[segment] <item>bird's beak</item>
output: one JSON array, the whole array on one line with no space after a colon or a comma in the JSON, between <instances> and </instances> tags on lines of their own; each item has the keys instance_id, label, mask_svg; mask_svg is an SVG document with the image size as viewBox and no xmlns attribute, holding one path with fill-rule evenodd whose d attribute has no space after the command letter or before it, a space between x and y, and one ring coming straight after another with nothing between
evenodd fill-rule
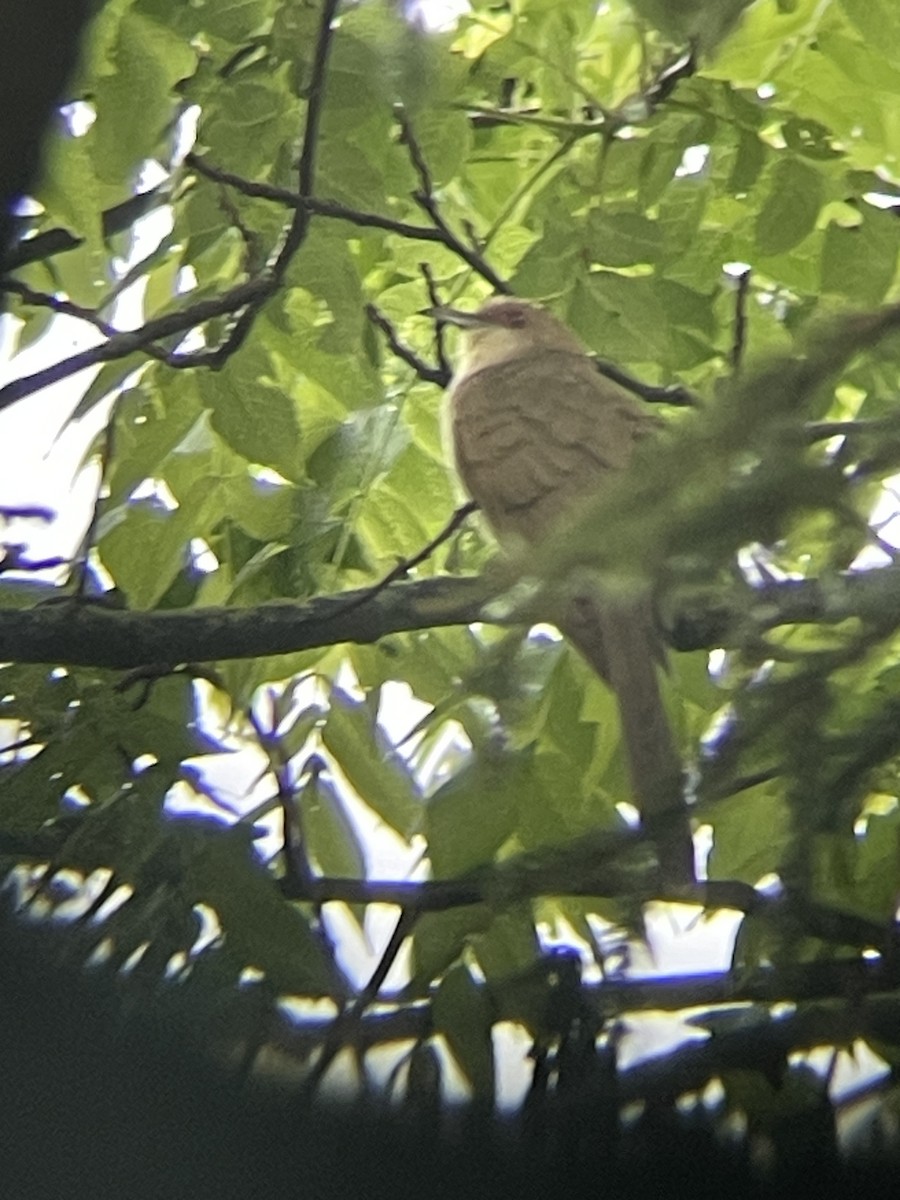
<instances>
[{"instance_id":1,"label":"bird's beak","mask_svg":"<svg viewBox=\"0 0 900 1200\"><path fill-rule=\"evenodd\" d=\"M442 323L451 324L464 328L477 328L494 323L482 312L467 312L447 306L435 306L420 310L420 315L429 316Z\"/></svg>"}]
</instances>

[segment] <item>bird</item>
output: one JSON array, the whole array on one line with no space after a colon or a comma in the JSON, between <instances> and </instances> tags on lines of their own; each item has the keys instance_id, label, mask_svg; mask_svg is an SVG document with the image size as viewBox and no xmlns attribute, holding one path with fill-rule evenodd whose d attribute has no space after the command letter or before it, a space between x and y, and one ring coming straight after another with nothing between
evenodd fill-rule
<instances>
[{"instance_id":1,"label":"bird","mask_svg":"<svg viewBox=\"0 0 900 1200\"><path fill-rule=\"evenodd\" d=\"M658 431L662 423L643 402L601 374L577 335L549 311L529 301L502 296L489 299L474 313L440 305L427 311L439 321L459 326L463 330L461 350L447 391L452 454L462 485L479 508L503 550L514 550L551 539L584 501L628 469L637 443ZM656 839L661 870L681 883L693 879L693 852L684 804L683 770L664 705L657 671L666 659L649 594L621 596L593 581L569 595L553 621L616 695L632 792L644 826Z\"/></svg>"}]
</instances>

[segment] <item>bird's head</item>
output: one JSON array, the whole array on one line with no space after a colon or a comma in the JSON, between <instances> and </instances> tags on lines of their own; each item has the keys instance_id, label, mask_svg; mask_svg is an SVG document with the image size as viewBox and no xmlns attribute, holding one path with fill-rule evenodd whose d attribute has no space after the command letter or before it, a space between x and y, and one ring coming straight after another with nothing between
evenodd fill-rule
<instances>
[{"instance_id":1,"label":"bird's head","mask_svg":"<svg viewBox=\"0 0 900 1200\"><path fill-rule=\"evenodd\" d=\"M584 348L572 332L552 314L526 301L505 297L495 297L487 301L479 310L470 313L447 307L436 307L427 312L441 321L460 326L464 331L462 355L455 374L470 373L483 368L543 350L553 350L584 354Z\"/></svg>"}]
</instances>

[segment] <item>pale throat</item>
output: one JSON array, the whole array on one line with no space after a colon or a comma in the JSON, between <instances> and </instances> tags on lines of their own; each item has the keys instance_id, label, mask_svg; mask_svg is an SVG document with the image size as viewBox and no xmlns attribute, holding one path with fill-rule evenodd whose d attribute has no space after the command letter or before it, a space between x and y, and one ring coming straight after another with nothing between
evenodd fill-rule
<instances>
[{"instance_id":1,"label":"pale throat","mask_svg":"<svg viewBox=\"0 0 900 1200\"><path fill-rule=\"evenodd\" d=\"M496 325L495 327L483 327L469 333L464 337L461 356L456 372L457 377L474 373L487 367L494 366L532 353L539 347L533 337L519 329L513 329Z\"/></svg>"}]
</instances>

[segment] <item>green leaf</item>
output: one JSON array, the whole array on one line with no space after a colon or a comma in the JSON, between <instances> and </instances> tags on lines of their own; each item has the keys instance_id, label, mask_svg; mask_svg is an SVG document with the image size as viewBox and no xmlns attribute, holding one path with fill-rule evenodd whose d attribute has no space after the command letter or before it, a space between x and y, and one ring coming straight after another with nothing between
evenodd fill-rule
<instances>
[{"instance_id":1,"label":"green leaf","mask_svg":"<svg viewBox=\"0 0 900 1200\"><path fill-rule=\"evenodd\" d=\"M704 816L713 826L713 846L707 864L710 879L737 879L754 885L763 877L779 868L789 832L788 811L783 798L783 789L779 780L760 784L714 804Z\"/></svg>"},{"instance_id":2,"label":"green leaf","mask_svg":"<svg viewBox=\"0 0 900 1200\"><path fill-rule=\"evenodd\" d=\"M126 391L117 401L115 412L115 453L107 479L110 504L114 505L124 500L137 485L146 479L165 474L163 465L167 457L183 440L196 423L201 412L194 389L182 378L175 397L170 379L162 378L158 372L147 372L140 383Z\"/></svg>"},{"instance_id":3,"label":"green leaf","mask_svg":"<svg viewBox=\"0 0 900 1200\"><path fill-rule=\"evenodd\" d=\"M180 498L179 506L173 512L157 499L132 501L109 513L102 526L99 547L102 559L119 588L123 590L132 606L139 608L153 607L158 603L180 571L188 566L190 538L204 536L215 521L219 511L219 479L214 476L200 476Z\"/></svg>"},{"instance_id":4,"label":"green leaf","mask_svg":"<svg viewBox=\"0 0 900 1200\"><path fill-rule=\"evenodd\" d=\"M328 876L361 878L365 877L365 856L357 831L349 816L345 804L336 788L318 773L314 773L303 789L298 799L301 810L302 827L313 861L319 872Z\"/></svg>"},{"instance_id":5,"label":"green leaf","mask_svg":"<svg viewBox=\"0 0 900 1200\"><path fill-rule=\"evenodd\" d=\"M840 7L860 33L867 47L871 50L883 55L900 69L900 13L891 0L840 0Z\"/></svg>"},{"instance_id":6,"label":"green leaf","mask_svg":"<svg viewBox=\"0 0 900 1200\"><path fill-rule=\"evenodd\" d=\"M755 130L740 129L738 136L738 146L728 183L729 190L738 195L748 192L756 183L763 169L766 159L766 146Z\"/></svg>"},{"instance_id":7,"label":"green leaf","mask_svg":"<svg viewBox=\"0 0 900 1200\"><path fill-rule=\"evenodd\" d=\"M845 227L833 222L826 229L822 250L822 287L824 291L838 294L857 304L873 305L883 300L896 275L898 253L900 249L900 224L892 213L880 211L867 205L861 208L862 219L858 225Z\"/></svg>"},{"instance_id":8,"label":"green leaf","mask_svg":"<svg viewBox=\"0 0 900 1200\"><path fill-rule=\"evenodd\" d=\"M795 158L786 158L777 163L772 173L769 194L756 219L755 234L759 250L763 254L781 254L793 248L813 231L823 202L824 192L822 179L818 171Z\"/></svg>"},{"instance_id":9,"label":"green leaf","mask_svg":"<svg viewBox=\"0 0 900 1200\"><path fill-rule=\"evenodd\" d=\"M609 267L619 267L642 263L655 263L661 255L660 229L657 223L636 212L609 212L597 210L591 214L588 226L591 253L597 262Z\"/></svg>"},{"instance_id":10,"label":"green leaf","mask_svg":"<svg viewBox=\"0 0 900 1200\"><path fill-rule=\"evenodd\" d=\"M102 401L123 384L147 359L139 353L135 353L103 364L63 426L64 430L71 422L80 420Z\"/></svg>"},{"instance_id":11,"label":"green leaf","mask_svg":"<svg viewBox=\"0 0 900 1200\"><path fill-rule=\"evenodd\" d=\"M453 876L489 862L513 832L522 791L529 787L532 765L531 756L526 754L496 754L484 753L477 756L429 799L425 816L425 830L433 869L438 877Z\"/></svg>"},{"instance_id":12,"label":"green leaf","mask_svg":"<svg viewBox=\"0 0 900 1200\"><path fill-rule=\"evenodd\" d=\"M445 1037L455 1060L469 1082L476 1097L493 1101L495 1086L494 1056L491 1036L493 1012L484 988L477 985L465 965L459 964L449 970L436 991L432 1004L433 1028Z\"/></svg>"},{"instance_id":13,"label":"green leaf","mask_svg":"<svg viewBox=\"0 0 900 1200\"><path fill-rule=\"evenodd\" d=\"M302 478L304 457L300 437L300 430L293 399L263 374L257 374L252 360L245 356L239 362L231 361L225 370L215 375L204 373L198 377L200 399L211 409L212 428L240 455L250 462L274 468L288 479ZM259 369L265 370L264 357L256 356Z\"/></svg>"},{"instance_id":14,"label":"green leaf","mask_svg":"<svg viewBox=\"0 0 900 1200\"><path fill-rule=\"evenodd\" d=\"M104 69L96 83L93 96L97 117L91 153L100 179L117 183L132 176L145 158L152 154L166 134L175 114L176 102L173 89L177 82L192 73L197 59L196 51L173 31L132 8L123 13L114 38L107 44Z\"/></svg>"},{"instance_id":15,"label":"green leaf","mask_svg":"<svg viewBox=\"0 0 900 1200\"><path fill-rule=\"evenodd\" d=\"M386 736L374 720L368 705L363 701L355 701L335 687L331 694L329 714L322 731L324 743L353 788L364 802L393 829L407 838L418 828L422 813L419 789L402 758L388 743Z\"/></svg>"},{"instance_id":16,"label":"green leaf","mask_svg":"<svg viewBox=\"0 0 900 1200\"><path fill-rule=\"evenodd\" d=\"M270 987L278 994L341 997L347 989L336 967L330 962L323 944L298 906L284 900L270 875L252 853L246 831L238 828L211 833L201 828L196 834L182 884L188 900L212 906L222 926L226 943L240 961L263 972Z\"/></svg>"},{"instance_id":17,"label":"green leaf","mask_svg":"<svg viewBox=\"0 0 900 1200\"><path fill-rule=\"evenodd\" d=\"M411 986L418 991L427 991L431 983L442 975L459 957L474 935L489 928L494 916L486 905L475 905L443 912L427 912L417 922L411 941L412 963L412 977Z\"/></svg>"}]
</instances>

